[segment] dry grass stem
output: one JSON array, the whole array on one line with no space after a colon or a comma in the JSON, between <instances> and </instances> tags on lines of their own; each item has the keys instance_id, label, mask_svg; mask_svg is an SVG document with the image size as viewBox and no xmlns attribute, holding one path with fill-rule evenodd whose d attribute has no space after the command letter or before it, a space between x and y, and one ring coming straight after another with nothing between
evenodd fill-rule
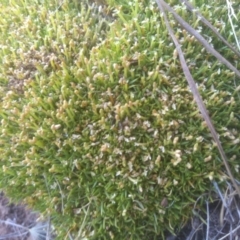
<instances>
[{"instance_id":1,"label":"dry grass stem","mask_svg":"<svg viewBox=\"0 0 240 240\"><path fill-rule=\"evenodd\" d=\"M239 57L240 57L240 52L233 47L217 30L200 12L195 9L189 1L185 0L179 0L186 5L188 10L195 13L206 26L211 29L222 42L227 46ZM234 32L235 33L234 35L236 36L236 33ZM240 50L240 49L238 46L239 50ZM236 17L235 14L234 16ZM232 21L231 22L232 24ZM238 42L237 43L238 45Z\"/></svg>"},{"instance_id":2,"label":"dry grass stem","mask_svg":"<svg viewBox=\"0 0 240 240\"><path fill-rule=\"evenodd\" d=\"M178 21L187 31L195 36L204 46L208 50L221 61L223 62L240 77L240 72L234 67L226 60L228 62L225 62L224 58L212 48L202 36L187 23L178 15L173 11L171 7L162 0L157 0L158 5L160 9L163 14L166 26L171 37L176 47L182 68L191 90L198 107L202 115L204 120L205 120L214 140L216 143L228 174L239 196L240 196L240 189L235 180L233 176L229 166L227 157L224 151L221 143L218 137L218 135L207 112L207 110L205 106L197 88L194 80L190 72L185 60L184 55L181 49L181 46L176 38L170 25L164 9L166 9L173 14Z\"/></svg>"}]
</instances>

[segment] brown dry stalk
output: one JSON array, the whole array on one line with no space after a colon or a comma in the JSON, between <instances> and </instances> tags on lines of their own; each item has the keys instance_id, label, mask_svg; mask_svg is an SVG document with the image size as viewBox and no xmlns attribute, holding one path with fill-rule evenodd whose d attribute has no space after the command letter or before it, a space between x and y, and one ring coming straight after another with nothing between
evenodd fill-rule
<instances>
[{"instance_id":1,"label":"brown dry stalk","mask_svg":"<svg viewBox=\"0 0 240 240\"><path fill-rule=\"evenodd\" d=\"M219 39L226 45L239 57L240 57L240 52L237 50L221 36L215 27L200 13L186 0L180 0L181 2L185 4L188 10L190 10L190 11L195 13L206 26L210 28Z\"/></svg>"},{"instance_id":2,"label":"brown dry stalk","mask_svg":"<svg viewBox=\"0 0 240 240\"><path fill-rule=\"evenodd\" d=\"M210 45L206 39L192 27L182 18L164 1L160 1L164 9L165 9L171 13L172 13L175 18L182 27L188 32L192 35L203 45L206 50L214 56L221 62L224 64L238 76L240 77L240 71L237 69L226 59ZM156 0L158 4L159 1L160 0Z\"/></svg>"},{"instance_id":3,"label":"brown dry stalk","mask_svg":"<svg viewBox=\"0 0 240 240\"><path fill-rule=\"evenodd\" d=\"M217 145L218 149L223 161L228 174L239 196L240 196L240 189L235 180L230 169L227 158L217 134L217 133L207 112L207 110L204 104L200 94L197 88L194 80L187 65L185 60L184 55L181 49L181 46L177 40L171 27L165 12L165 9L172 13L177 20L181 22L180 24L189 32L197 38L204 46L207 49L214 55L216 56L215 50L207 43L203 43L203 38L205 42L206 41L201 35L188 24L178 15L174 11L171 7L162 0L156 0L159 8L163 14L164 19L169 33L176 47L181 65L186 78L195 100L204 120L205 120L213 138ZM217 58L221 61L224 59L218 52ZM240 72L235 68L235 73L240 76ZM227 65L231 70L234 70Z\"/></svg>"}]
</instances>

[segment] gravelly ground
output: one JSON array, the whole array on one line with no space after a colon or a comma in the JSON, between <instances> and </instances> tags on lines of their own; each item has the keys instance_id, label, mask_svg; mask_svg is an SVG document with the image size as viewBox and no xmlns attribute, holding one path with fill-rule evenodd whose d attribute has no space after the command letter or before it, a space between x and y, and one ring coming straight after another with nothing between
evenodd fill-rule
<instances>
[{"instance_id":1,"label":"gravelly ground","mask_svg":"<svg viewBox=\"0 0 240 240\"><path fill-rule=\"evenodd\" d=\"M10 203L9 199L0 191L0 240L48 240L53 239L53 236L50 236L49 231L49 227L47 223L38 221L39 215L38 213L32 211L22 204L16 204Z\"/></svg>"}]
</instances>

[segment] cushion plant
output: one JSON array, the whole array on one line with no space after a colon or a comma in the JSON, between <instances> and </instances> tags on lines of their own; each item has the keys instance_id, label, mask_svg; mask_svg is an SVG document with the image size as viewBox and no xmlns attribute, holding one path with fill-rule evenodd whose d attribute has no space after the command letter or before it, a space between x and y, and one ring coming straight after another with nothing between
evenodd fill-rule
<instances>
[{"instance_id":1,"label":"cushion plant","mask_svg":"<svg viewBox=\"0 0 240 240\"><path fill-rule=\"evenodd\" d=\"M51 1L26 0L0 4L1 19L0 24L0 98L0 151L1 157L0 180L0 188L5 190L13 198L22 199L42 212L51 215L59 239L63 239L69 235L78 239L157 239L186 221L197 198L211 189L211 179L223 183L227 178L217 149L194 101L185 79L162 17L154 1L110 1L102 3L71 1L62 3ZM219 136L234 174L239 171L239 125L240 83L234 74L204 50L204 48L172 19L171 23L182 46L186 58ZM233 36L229 35L230 25L225 23L227 19L227 11L223 1L206 5L202 0L198 5L202 14L212 22L219 31L233 42ZM185 8L175 2L175 10L203 34L207 35L210 42L235 65L239 67L236 56L215 39L213 35L199 23L199 19L187 13ZM215 20L216 15L221 15L223 19Z\"/></svg>"}]
</instances>

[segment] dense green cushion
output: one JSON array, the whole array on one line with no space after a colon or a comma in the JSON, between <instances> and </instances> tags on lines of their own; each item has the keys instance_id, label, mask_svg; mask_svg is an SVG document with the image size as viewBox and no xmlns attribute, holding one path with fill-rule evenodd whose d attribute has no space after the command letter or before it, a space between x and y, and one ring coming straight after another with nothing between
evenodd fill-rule
<instances>
[{"instance_id":1,"label":"dense green cushion","mask_svg":"<svg viewBox=\"0 0 240 240\"><path fill-rule=\"evenodd\" d=\"M183 74L164 22L154 1L130 1L89 6L78 1L72 1L68 4L41 2L27 0L21 3L1 4L0 11L5 17L0 20L0 80L1 84L0 95L0 152L1 156L0 187L6 190L10 196L19 199L26 199L27 203L44 212L51 215L60 240L70 233L78 239L83 236L87 239L134 239L156 239L168 230L172 231L189 218L195 202L203 194L209 192L212 187L210 180L225 181L224 168L217 149L194 101ZM238 171L240 120L239 110L240 100L240 83L226 67L220 64L209 54L169 16L173 27L185 53L187 61L217 130L233 171ZM219 31L229 36L230 26L223 21L216 21L214 16L220 15L227 20L227 9L219 2L216 6L202 5L200 11L218 27ZM176 11L180 14L203 34L207 34L219 51L224 54L235 64L234 55L213 37L209 31L197 25L197 19L180 6L176 4Z\"/></svg>"}]
</instances>

